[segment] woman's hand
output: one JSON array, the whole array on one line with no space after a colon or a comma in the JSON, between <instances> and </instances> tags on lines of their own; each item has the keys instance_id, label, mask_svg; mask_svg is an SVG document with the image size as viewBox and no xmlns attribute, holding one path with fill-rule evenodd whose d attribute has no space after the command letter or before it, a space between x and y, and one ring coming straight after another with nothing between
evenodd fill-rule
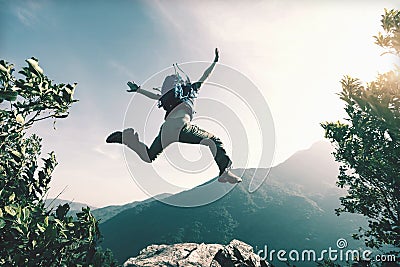
<instances>
[{"instance_id":1,"label":"woman's hand","mask_svg":"<svg viewBox=\"0 0 400 267\"><path fill-rule=\"evenodd\" d=\"M129 87L131 89L126 91L128 92L137 92L140 88L140 86L139 86L134 82L129 81L127 84Z\"/></svg>"},{"instance_id":2,"label":"woman's hand","mask_svg":"<svg viewBox=\"0 0 400 267\"><path fill-rule=\"evenodd\" d=\"M219 58L219 53L218 48L215 48L215 55L214 62L218 62Z\"/></svg>"}]
</instances>

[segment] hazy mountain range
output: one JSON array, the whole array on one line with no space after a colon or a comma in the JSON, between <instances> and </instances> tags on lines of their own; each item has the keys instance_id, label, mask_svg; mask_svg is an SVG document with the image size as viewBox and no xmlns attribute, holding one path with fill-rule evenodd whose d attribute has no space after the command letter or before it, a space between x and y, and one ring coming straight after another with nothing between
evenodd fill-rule
<instances>
[{"instance_id":1,"label":"hazy mountain range","mask_svg":"<svg viewBox=\"0 0 400 267\"><path fill-rule=\"evenodd\" d=\"M45 202L45 206L46 206L48 210L55 209L60 205L69 204L70 208L69 213L71 215L75 215L76 213L81 211L83 207L88 207L92 210L96 209L96 207L92 206L83 203L72 201L74 200L68 200L60 199L56 198L58 199L46 199Z\"/></svg>"},{"instance_id":2,"label":"hazy mountain range","mask_svg":"<svg viewBox=\"0 0 400 267\"><path fill-rule=\"evenodd\" d=\"M119 213L123 211L134 207L139 204L142 204L154 201L154 198L150 198L143 201L135 201L131 203L128 203L124 205L112 205L100 208L99 208L82 203L78 202L61 199L49 199L45 200L45 204L48 209L54 209L61 205L68 203L70 207L69 214L70 215L74 216L84 208L88 207L91 209L91 213L102 223L106 222L109 219L113 217ZM167 193L166 193L157 196L156 195L157 199L162 199L172 195Z\"/></svg>"},{"instance_id":3,"label":"hazy mountain range","mask_svg":"<svg viewBox=\"0 0 400 267\"><path fill-rule=\"evenodd\" d=\"M342 238L348 240L348 249L356 249L364 244L352 240L351 234L356 232L360 226L365 224L365 219L359 216L348 214L337 217L333 210L339 206L339 197L345 193L334 185L339 169L331 154L332 148L328 143L321 142L313 145L310 149L298 152L286 161L271 169L267 179L255 193L248 193L249 179L255 171L267 173L268 169L244 169L243 182L222 198L210 204L194 208L181 208L168 205L158 201L147 200L143 202L135 202L124 206L108 207L97 210L97 215L104 218L100 226L104 239L103 246L111 249L116 257L122 262L128 258L137 255L140 250L151 244L186 242L227 243L233 239L238 239L254 246L256 250L264 248L266 244L269 250L313 249L318 252L331 247L335 250L337 239ZM211 193L202 186L170 196L165 195L167 201L188 200L201 196ZM215 183L215 190L224 189L225 184ZM297 266L310 266L309 263L296 263ZM274 261L277 266L285 266ZM234 170L239 173L243 170Z\"/></svg>"}]
</instances>

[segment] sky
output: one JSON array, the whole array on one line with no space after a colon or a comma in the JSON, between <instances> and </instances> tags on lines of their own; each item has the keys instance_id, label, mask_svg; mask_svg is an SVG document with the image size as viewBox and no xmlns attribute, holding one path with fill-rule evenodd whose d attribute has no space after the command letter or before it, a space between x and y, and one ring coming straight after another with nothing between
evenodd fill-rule
<instances>
[{"instance_id":1,"label":"sky","mask_svg":"<svg viewBox=\"0 0 400 267\"><path fill-rule=\"evenodd\" d=\"M220 53L220 71L213 77L215 82L225 71L233 71L232 80L243 78L244 83L254 87L249 96L266 102L265 109L272 119L257 121L262 125L266 124L274 146L261 146L263 151L271 151L267 165L279 164L299 150L307 148L324 138L320 122L342 120L345 116L342 103L337 95L340 90L340 80L345 74L370 82L378 73L391 69L396 59L387 55L381 57L382 50L374 44L373 36L380 30L380 20L385 8L400 8L399 1L312 1L278 0L254 1L130 1L126 0L112 1L0 0L0 58L14 63L17 69L25 65L24 60L34 56L50 78L59 83L78 83L75 96L80 101L71 108L69 119L57 121L55 131L51 122L42 122L34 131L43 136L43 152L55 151L59 162L53 176L49 197L57 196L61 192L60 198L82 202L98 207L141 200L149 197L132 178L144 165L132 153L127 156L121 146L104 144L105 136L126 126L143 129L143 110L156 105L147 98L126 93L126 82L130 80L150 84L162 81L161 75L154 75L175 63L203 61L202 68L213 59L214 48L218 46ZM257 136L252 136L252 122L241 119L237 128L229 129L229 116L224 118L222 126L209 120L198 120L199 124L220 136L227 145L229 152L234 154L246 148L246 153L254 153L244 167L257 167L257 159L260 151ZM211 177L217 170L215 163L193 177L171 171L168 155L178 148L186 157L204 157L211 159L203 149L182 146L172 148L155 162L153 170L170 174L169 178L176 177L180 186L187 188L202 181L200 177ZM226 96L213 90L211 85L202 92L203 100L198 103L198 118L212 116L214 103L221 103ZM148 145L156 134L163 119L162 110L155 110L143 139ZM228 101L232 116L246 116L246 108ZM234 132L242 128L249 129L245 145L237 143ZM191 72L195 78L201 75L201 71L196 67ZM163 193L165 189L157 187L152 194ZM206 100L214 98L214 102L208 105ZM236 167L243 167L241 160Z\"/></svg>"}]
</instances>

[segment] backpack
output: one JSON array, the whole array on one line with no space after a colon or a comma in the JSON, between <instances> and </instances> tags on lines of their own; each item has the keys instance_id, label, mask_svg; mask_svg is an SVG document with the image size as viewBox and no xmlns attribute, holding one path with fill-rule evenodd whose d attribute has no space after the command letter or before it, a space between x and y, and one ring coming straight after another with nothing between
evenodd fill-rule
<instances>
[{"instance_id":1,"label":"backpack","mask_svg":"<svg viewBox=\"0 0 400 267\"><path fill-rule=\"evenodd\" d=\"M200 85L198 82L193 84L192 85L190 81L188 76L185 83L182 78L176 71L175 67L175 74L167 76L164 80L161 89L161 93L162 95L158 103L158 107L161 108L161 107L167 112L166 117L174 108L183 103L187 105L181 105L187 109L191 115L194 111L193 110L194 98L196 98ZM183 72L177 65L176 66Z\"/></svg>"}]
</instances>

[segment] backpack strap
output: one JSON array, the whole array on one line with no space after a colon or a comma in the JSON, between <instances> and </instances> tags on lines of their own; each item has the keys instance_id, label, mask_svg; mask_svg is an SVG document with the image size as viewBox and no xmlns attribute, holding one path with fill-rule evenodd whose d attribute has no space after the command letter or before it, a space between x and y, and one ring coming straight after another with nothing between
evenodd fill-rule
<instances>
[{"instance_id":1,"label":"backpack strap","mask_svg":"<svg viewBox=\"0 0 400 267\"><path fill-rule=\"evenodd\" d=\"M175 63L175 65L178 69L179 70L186 76L186 83L189 84L191 83L190 80L189 76L181 69L177 63ZM174 69L175 67L175 73L177 73L176 70L175 66ZM179 76L179 73L178 74Z\"/></svg>"}]
</instances>

